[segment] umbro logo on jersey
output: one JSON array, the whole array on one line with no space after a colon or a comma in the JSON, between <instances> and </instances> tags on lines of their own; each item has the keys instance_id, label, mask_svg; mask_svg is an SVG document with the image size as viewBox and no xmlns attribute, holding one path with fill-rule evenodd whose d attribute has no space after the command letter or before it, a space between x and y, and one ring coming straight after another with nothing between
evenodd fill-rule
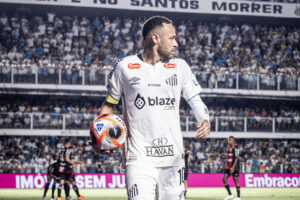
<instances>
[{"instance_id":1,"label":"umbro logo on jersey","mask_svg":"<svg viewBox=\"0 0 300 200\"><path fill-rule=\"evenodd\" d=\"M129 69L138 69L142 66L138 63L129 63L128 66Z\"/></svg>"},{"instance_id":2,"label":"umbro logo on jersey","mask_svg":"<svg viewBox=\"0 0 300 200\"><path fill-rule=\"evenodd\" d=\"M166 83L171 86L176 86L177 84L177 76L178 75L174 74L166 80Z\"/></svg>"},{"instance_id":3,"label":"umbro logo on jersey","mask_svg":"<svg viewBox=\"0 0 300 200\"><path fill-rule=\"evenodd\" d=\"M176 68L176 65L172 63L165 63L164 66L165 68L170 69Z\"/></svg>"},{"instance_id":4,"label":"umbro logo on jersey","mask_svg":"<svg viewBox=\"0 0 300 200\"><path fill-rule=\"evenodd\" d=\"M139 82L141 79L137 77L133 77L130 79L129 80L130 85L136 85L141 83Z\"/></svg>"},{"instance_id":5,"label":"umbro logo on jersey","mask_svg":"<svg viewBox=\"0 0 300 200\"><path fill-rule=\"evenodd\" d=\"M145 97L143 97L138 93L134 103L137 108L140 109L141 109L145 106L146 102L144 98Z\"/></svg>"}]
</instances>

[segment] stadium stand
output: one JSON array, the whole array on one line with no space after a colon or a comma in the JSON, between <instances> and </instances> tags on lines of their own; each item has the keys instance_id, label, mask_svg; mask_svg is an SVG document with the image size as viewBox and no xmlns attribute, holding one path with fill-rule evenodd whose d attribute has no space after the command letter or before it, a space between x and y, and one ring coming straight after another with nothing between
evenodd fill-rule
<instances>
[{"instance_id":1,"label":"stadium stand","mask_svg":"<svg viewBox=\"0 0 300 200\"><path fill-rule=\"evenodd\" d=\"M36 16L32 19L16 14L9 16L3 12L0 19L1 35L1 43L0 82L11 83L26 83L83 84L104 84L104 69L111 69L117 58L137 53L142 49L141 30L143 18L117 18L103 16L92 18L73 16L59 16L53 12ZM188 20L175 20L178 36L179 47L177 56L186 58L195 72L198 80L204 88L227 88L281 90L299 90L299 63L300 58L299 47L299 27L278 25L242 24L223 24L199 22Z\"/></svg>"}]
</instances>

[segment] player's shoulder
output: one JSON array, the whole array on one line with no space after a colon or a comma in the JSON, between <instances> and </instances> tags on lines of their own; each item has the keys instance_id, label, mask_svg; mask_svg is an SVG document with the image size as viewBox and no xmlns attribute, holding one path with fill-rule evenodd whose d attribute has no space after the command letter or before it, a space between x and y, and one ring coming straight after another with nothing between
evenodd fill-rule
<instances>
[{"instance_id":1,"label":"player's shoulder","mask_svg":"<svg viewBox=\"0 0 300 200\"><path fill-rule=\"evenodd\" d=\"M167 63L174 64L174 67L178 69L181 69L190 68L186 60L182 58L176 57L173 58L167 61L169 62Z\"/></svg>"},{"instance_id":2,"label":"player's shoulder","mask_svg":"<svg viewBox=\"0 0 300 200\"><path fill-rule=\"evenodd\" d=\"M185 59L177 57L175 57L169 60L170 64L171 63L183 64L188 65L187 61Z\"/></svg>"},{"instance_id":3,"label":"player's shoulder","mask_svg":"<svg viewBox=\"0 0 300 200\"><path fill-rule=\"evenodd\" d=\"M135 68L141 65L140 63L141 61L138 57L137 55L129 55L131 56L127 56L118 60L116 63L115 67L126 68L132 68L136 67Z\"/></svg>"}]
</instances>

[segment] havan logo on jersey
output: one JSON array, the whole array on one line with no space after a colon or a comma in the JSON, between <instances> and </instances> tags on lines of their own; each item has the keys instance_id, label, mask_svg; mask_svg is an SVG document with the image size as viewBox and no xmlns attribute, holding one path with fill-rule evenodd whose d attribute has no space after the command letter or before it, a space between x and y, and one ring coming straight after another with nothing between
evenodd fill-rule
<instances>
[{"instance_id":1,"label":"havan logo on jersey","mask_svg":"<svg viewBox=\"0 0 300 200\"><path fill-rule=\"evenodd\" d=\"M159 157L174 156L174 150L173 145L167 145L168 141L167 138L163 137L159 137L161 138L156 138L152 141L153 145L154 146L146 146L146 155L150 157Z\"/></svg>"},{"instance_id":2,"label":"havan logo on jersey","mask_svg":"<svg viewBox=\"0 0 300 200\"><path fill-rule=\"evenodd\" d=\"M158 106L162 106L163 108L163 110L175 110L175 98L162 98L157 96L155 97L149 97L145 99L144 97L143 97L138 93L136 98L134 104L138 109L142 109L146 104L151 107Z\"/></svg>"}]
</instances>

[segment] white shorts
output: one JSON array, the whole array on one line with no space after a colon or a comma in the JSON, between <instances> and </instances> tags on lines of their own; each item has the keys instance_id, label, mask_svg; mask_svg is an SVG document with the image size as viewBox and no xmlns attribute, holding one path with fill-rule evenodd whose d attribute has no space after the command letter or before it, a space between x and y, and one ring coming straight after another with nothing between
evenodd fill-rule
<instances>
[{"instance_id":1,"label":"white shorts","mask_svg":"<svg viewBox=\"0 0 300 200\"><path fill-rule=\"evenodd\" d=\"M128 200L154 200L154 196L157 200L184 200L184 170L183 166L159 167L140 166L135 164L133 164L126 166L125 175L126 173L126 181Z\"/></svg>"}]
</instances>

